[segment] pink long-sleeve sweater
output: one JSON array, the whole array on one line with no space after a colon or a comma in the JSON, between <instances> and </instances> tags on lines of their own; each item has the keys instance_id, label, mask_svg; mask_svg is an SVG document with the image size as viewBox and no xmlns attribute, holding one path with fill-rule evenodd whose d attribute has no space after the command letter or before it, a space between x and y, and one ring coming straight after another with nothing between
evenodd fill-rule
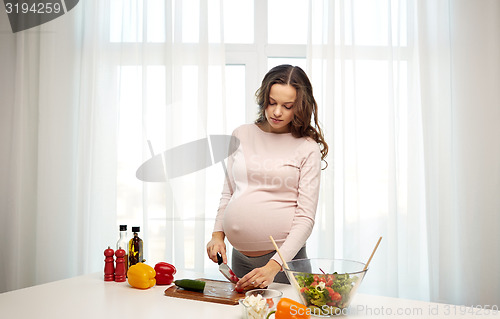
<instances>
[{"instance_id":1,"label":"pink long-sleeve sweater","mask_svg":"<svg viewBox=\"0 0 500 319\"><path fill-rule=\"evenodd\" d=\"M231 186L225 181L213 231L223 231L233 247L240 251L256 251L275 250L268 236L272 235L286 261L290 261L304 245L313 228L319 193L321 164L321 155L318 144L310 138L295 138L289 133L280 134L265 132L255 124L246 124L237 128L232 134L240 141L239 147L228 159L228 175ZM282 265L281 257L276 253L272 258Z\"/></svg>"}]
</instances>

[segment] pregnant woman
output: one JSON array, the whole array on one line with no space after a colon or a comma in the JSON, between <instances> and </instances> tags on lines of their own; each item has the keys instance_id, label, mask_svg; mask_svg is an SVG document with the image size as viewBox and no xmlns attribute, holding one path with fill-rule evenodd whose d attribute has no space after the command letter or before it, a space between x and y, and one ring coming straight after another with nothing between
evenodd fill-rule
<instances>
[{"instance_id":1,"label":"pregnant woman","mask_svg":"<svg viewBox=\"0 0 500 319\"><path fill-rule=\"evenodd\" d=\"M240 142L238 148L228 159L228 178L225 182L211 239L207 245L207 252L210 259L217 263L217 253L221 254L227 264L226 246L224 241L226 237L233 247L232 256L232 269L240 279L235 288L267 287L273 281L284 283L288 282L282 270L282 262L269 238L271 234L276 242L285 261L307 257L305 243L313 229L320 185L321 162L329 151L318 123L317 106L310 81L304 71L297 66L281 65L272 69L266 74L256 95L259 108L258 118L254 123L243 125L234 130L233 134Z\"/></svg>"}]
</instances>

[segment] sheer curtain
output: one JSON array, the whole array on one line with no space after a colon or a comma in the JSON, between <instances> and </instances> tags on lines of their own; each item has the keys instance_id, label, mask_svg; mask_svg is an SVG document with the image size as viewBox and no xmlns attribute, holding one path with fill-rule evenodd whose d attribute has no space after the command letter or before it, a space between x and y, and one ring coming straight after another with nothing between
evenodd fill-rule
<instances>
[{"instance_id":1,"label":"sheer curtain","mask_svg":"<svg viewBox=\"0 0 500 319\"><path fill-rule=\"evenodd\" d=\"M496 58L500 52L499 28L500 4L496 1L485 1L480 4L462 0L449 2L425 2L418 6L419 27L420 93L424 133L424 151L426 186L426 214L428 227L430 286L431 299L461 304L497 305L500 298L500 276L496 270L499 266L500 235L497 230L500 225L500 199L498 195L500 183L500 129L497 124L500 117L500 95L497 89L500 83L500 61Z\"/></svg>"},{"instance_id":2,"label":"sheer curtain","mask_svg":"<svg viewBox=\"0 0 500 319\"><path fill-rule=\"evenodd\" d=\"M104 35L94 50L99 56L93 61L95 77L108 84L93 88L103 94L93 102L102 113L102 123L112 123L113 140L105 144L112 149L113 169L114 176L109 176L110 188L115 190L112 213L116 215L116 225L109 225L108 232L116 236L118 224L127 224L130 232L132 226L141 226L140 236L145 242L145 257L148 263L153 265L160 261L168 261L183 269L216 271L215 265L207 264L205 246L210 236L224 174L222 164L213 165L201 170L173 178L167 176L166 181L161 183L143 182L136 177L136 170L153 156L176 147L206 139L210 135L229 135L240 120L237 115L226 107L226 74L221 1L166 1L112 0L92 2L99 21L95 24L101 28L88 33ZM194 149L192 155L196 157L207 156ZM103 126L102 136L109 133L109 126ZM195 158L182 158L181 162L195 161ZM237 108L244 112L243 106Z\"/></svg>"},{"instance_id":3,"label":"sheer curtain","mask_svg":"<svg viewBox=\"0 0 500 319\"><path fill-rule=\"evenodd\" d=\"M136 170L155 153L204 138L211 134L230 134L235 125L242 122L234 110L226 111L225 71L221 15L222 5L219 1L204 2L198 7L191 1L83 1L71 12L52 22L18 34L11 33L6 15L2 15L2 89L2 143L1 174L2 206L1 241L1 262L0 291L6 291L69 277L102 269L103 251L107 246L114 247L118 238L118 225L127 223L130 237L132 226L140 226L145 245L147 262L170 261L178 267L204 271L205 245L210 234L224 175L221 164L159 184L143 182L136 178Z\"/></svg>"},{"instance_id":4,"label":"sheer curtain","mask_svg":"<svg viewBox=\"0 0 500 319\"><path fill-rule=\"evenodd\" d=\"M419 299L429 299L427 229L425 214L425 188L421 107L418 102L418 58L414 56L413 9L407 1L310 1L311 29L308 50L308 65L321 109L322 120L331 147L330 166L324 173L318 222L318 240L322 248L318 255L363 261L367 260L379 237L383 239L361 288L363 292Z\"/></svg>"},{"instance_id":5,"label":"sheer curtain","mask_svg":"<svg viewBox=\"0 0 500 319\"><path fill-rule=\"evenodd\" d=\"M116 217L113 211L116 200L114 183L109 179L115 175L114 152L113 116L99 107L104 104L103 79L97 77L99 44L97 33L86 33L92 24L91 5L86 5L42 26L15 34L10 31L6 15L1 16L2 38L2 115L1 200L2 221L1 226L1 262L0 291L6 291L64 278L101 269L101 249L112 244L116 237L109 226L116 224Z\"/></svg>"},{"instance_id":6,"label":"sheer curtain","mask_svg":"<svg viewBox=\"0 0 500 319\"><path fill-rule=\"evenodd\" d=\"M500 49L497 30L500 12L498 2L439 1L310 1L308 70L313 80L327 137L331 147L330 168L323 174L322 195L314 238L322 247L314 255L360 260L367 259L379 235L384 238L360 291L371 293L459 304L497 305L500 296L497 255L500 239L497 231L499 224L499 130L497 124L500 114L498 89L500 64L496 58Z\"/></svg>"},{"instance_id":7,"label":"sheer curtain","mask_svg":"<svg viewBox=\"0 0 500 319\"><path fill-rule=\"evenodd\" d=\"M118 224L141 227L147 262L170 261L180 268L204 271L210 276L218 275L215 265L206 258L205 245L211 233L224 175L221 164L159 183L142 182L135 177L136 169L154 154L217 134L229 134L237 125L253 121L252 95L261 79L265 63L305 59L304 67L312 80L320 109L320 118L330 149L328 169L324 171L316 224L307 246L310 257L345 258L364 261L368 258L379 236L384 237L361 289L366 293L462 304L496 304L500 298L499 276L500 176L499 86L500 82L499 4L495 1L426 1L348 0L307 2L307 45L288 45L290 55L276 56L276 46L267 46L267 35L254 39L246 33L244 44L236 47L226 59L225 22L231 17L225 10L233 1L86 0L64 16L42 26L12 35L5 15L0 15L1 116L0 205L2 216L0 244L0 292L102 270L103 250L118 240ZM260 12L279 7L280 1L254 2L258 22ZM240 53L248 62L246 68L233 62ZM254 45L257 49L250 54L239 52ZM266 24L256 23L257 32ZM279 11L268 15L280 18Z\"/></svg>"}]
</instances>

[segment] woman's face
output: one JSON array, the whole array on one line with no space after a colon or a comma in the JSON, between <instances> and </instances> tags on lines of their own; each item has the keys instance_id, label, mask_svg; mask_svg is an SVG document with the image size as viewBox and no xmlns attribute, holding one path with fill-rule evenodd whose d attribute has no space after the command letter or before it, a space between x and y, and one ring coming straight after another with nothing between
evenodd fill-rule
<instances>
[{"instance_id":1,"label":"woman's face","mask_svg":"<svg viewBox=\"0 0 500 319\"><path fill-rule=\"evenodd\" d=\"M270 90L268 105L265 111L269 131L275 133L286 133L290 132L290 124L294 116L294 104L296 97L296 89L290 85L274 84Z\"/></svg>"}]
</instances>

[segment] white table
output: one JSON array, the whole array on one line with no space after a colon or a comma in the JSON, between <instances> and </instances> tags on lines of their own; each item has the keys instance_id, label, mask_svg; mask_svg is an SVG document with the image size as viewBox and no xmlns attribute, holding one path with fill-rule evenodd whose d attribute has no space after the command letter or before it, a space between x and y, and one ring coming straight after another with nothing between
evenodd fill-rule
<instances>
[{"instance_id":1,"label":"white table","mask_svg":"<svg viewBox=\"0 0 500 319\"><path fill-rule=\"evenodd\" d=\"M167 286L158 286L145 290L131 288L128 283L104 282L102 272L68 279L54 282L0 294L0 318L12 319L77 318L114 318L118 319L161 318L243 318L242 308L238 305L234 306L168 297L163 294ZM494 318L500 318L500 314L457 306L369 295L357 293L346 316L356 318L360 317L383 318L391 317L398 318ZM272 284L269 288L281 290L286 298L299 299L290 285ZM200 274L184 271L179 271L174 278L200 278Z\"/></svg>"}]
</instances>

